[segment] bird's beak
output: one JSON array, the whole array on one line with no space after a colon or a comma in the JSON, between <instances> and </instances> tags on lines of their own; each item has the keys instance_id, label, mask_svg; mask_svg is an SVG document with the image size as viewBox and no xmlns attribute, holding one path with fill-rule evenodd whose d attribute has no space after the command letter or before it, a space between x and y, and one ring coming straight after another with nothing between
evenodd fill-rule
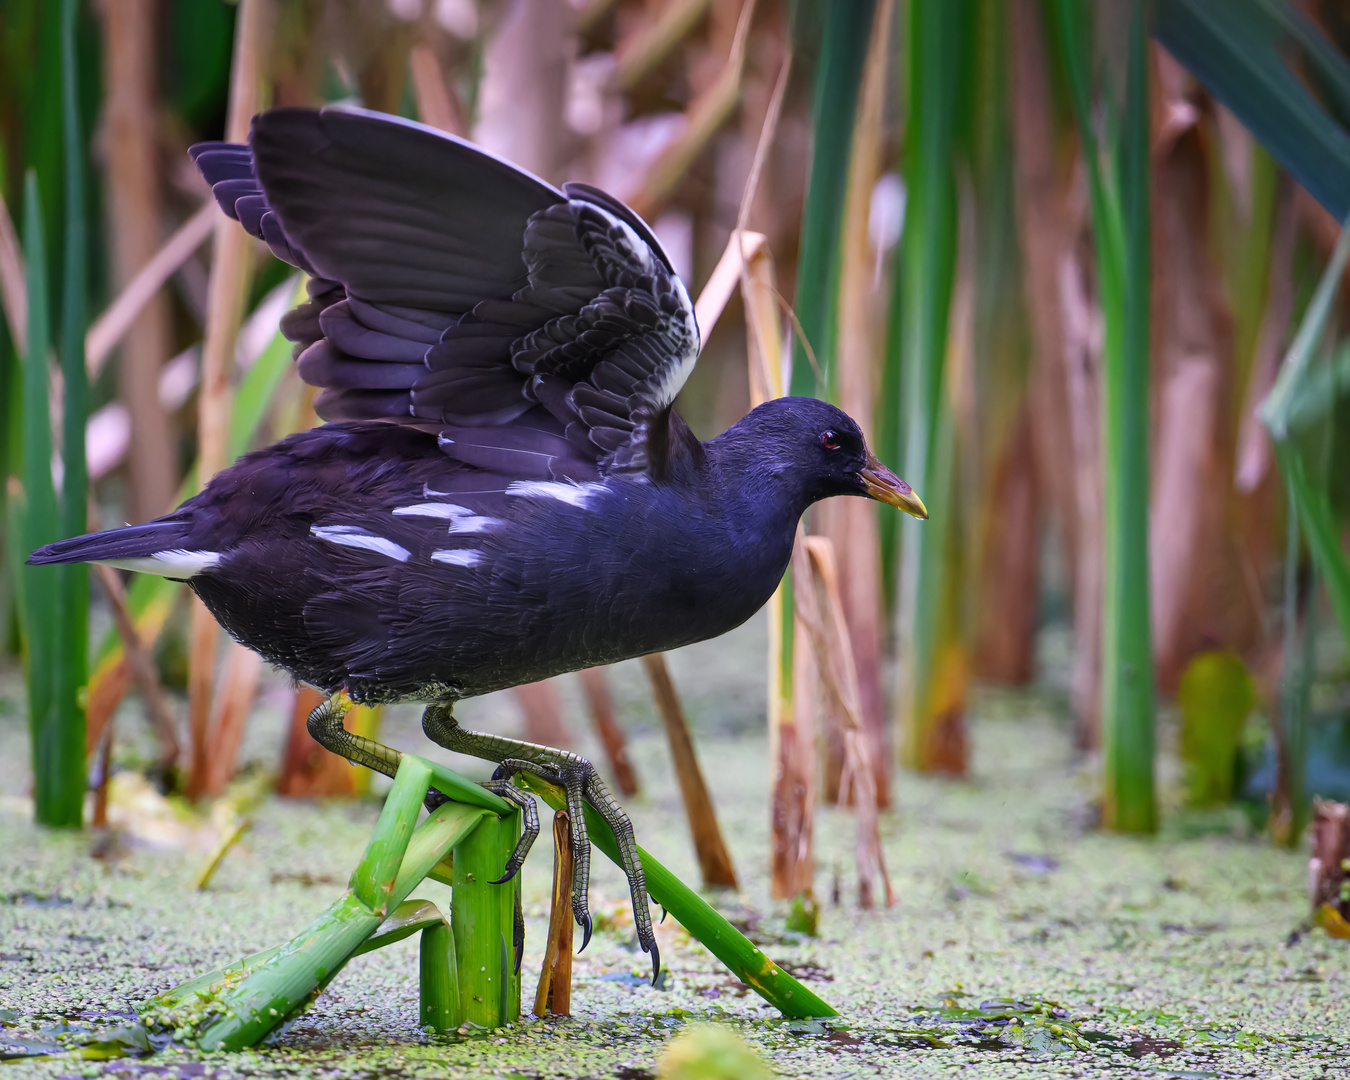
<instances>
[{"instance_id":1,"label":"bird's beak","mask_svg":"<svg viewBox=\"0 0 1350 1080\"><path fill-rule=\"evenodd\" d=\"M861 471L867 496L899 509L921 520L928 518L928 513L923 503L906 482L897 476L874 456L869 454L867 462Z\"/></svg>"}]
</instances>

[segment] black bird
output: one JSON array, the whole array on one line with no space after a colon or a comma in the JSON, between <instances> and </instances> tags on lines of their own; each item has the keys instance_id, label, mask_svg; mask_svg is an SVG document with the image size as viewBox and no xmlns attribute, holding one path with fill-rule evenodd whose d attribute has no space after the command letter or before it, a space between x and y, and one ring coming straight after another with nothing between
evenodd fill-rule
<instances>
[{"instance_id":1,"label":"black bird","mask_svg":"<svg viewBox=\"0 0 1350 1080\"><path fill-rule=\"evenodd\" d=\"M651 229L617 199L581 183L555 188L459 139L393 117L332 108L275 110L255 116L248 145L201 143L190 152L223 210L282 259L309 274L309 300L283 320L304 380L323 389L314 403L327 424L241 458L175 511L155 521L56 542L32 553L30 564L91 561L185 580L232 636L296 678L333 695L308 720L317 741L348 759L393 775L399 753L344 731L344 702L426 701L425 733L448 749L500 763L491 786L526 809L526 831L502 881L516 873L538 828L532 799L510 783L518 772L538 773L567 790L576 860L572 909L589 940L583 798L606 817L621 842L640 943L660 968L632 827L587 760L562 751L460 729L451 713L457 699L714 637L742 623L767 601L787 567L798 519L811 503L832 495L869 496L925 518L921 500L868 451L856 423L836 408L808 397L771 400L707 443L696 439L671 406L699 354L699 335L688 293Z\"/></svg>"}]
</instances>

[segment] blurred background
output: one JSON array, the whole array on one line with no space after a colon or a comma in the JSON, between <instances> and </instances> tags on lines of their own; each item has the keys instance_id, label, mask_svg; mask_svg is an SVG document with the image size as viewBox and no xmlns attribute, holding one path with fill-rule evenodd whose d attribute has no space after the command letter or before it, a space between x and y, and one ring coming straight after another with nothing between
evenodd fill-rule
<instances>
[{"instance_id":1,"label":"blurred background","mask_svg":"<svg viewBox=\"0 0 1350 1080\"><path fill-rule=\"evenodd\" d=\"M0 534L0 707L11 716L7 791L52 825L107 820L108 778L125 773L192 800L221 793L250 762L283 794L359 794L361 777L309 743L302 721L312 701L221 635L181 584L82 567L26 569L25 553L52 538L160 515L240 453L317 422L277 324L302 286L291 270L220 215L185 151L201 139L245 139L249 115L265 106L346 103L397 114L470 139L551 181L583 180L615 194L651 222L693 294L726 302L677 407L701 437L713 436L774 392L826 396L858 418L877 454L916 487L933 515L922 525L860 500L836 500L810 515L814 545L734 663L764 696L724 705L770 727L776 890L795 894L790 838L806 830L816 798L884 807L905 769L965 775L970 695L1027 686L1064 722L1098 782L1102 824L1139 832L1157 827L1160 752L1180 756L1177 800L1196 808L1244 805L1254 826L1295 844L1314 796L1350 797L1350 568L1350 358L1339 222L1350 208L1350 18L1338 0L1100 0L94 0L4 0L0 5L0 403L4 514ZM591 715L610 775L621 768L629 689L614 699L602 674L509 698L531 736L562 742ZM282 718L262 744L246 740L259 704Z\"/></svg>"}]
</instances>

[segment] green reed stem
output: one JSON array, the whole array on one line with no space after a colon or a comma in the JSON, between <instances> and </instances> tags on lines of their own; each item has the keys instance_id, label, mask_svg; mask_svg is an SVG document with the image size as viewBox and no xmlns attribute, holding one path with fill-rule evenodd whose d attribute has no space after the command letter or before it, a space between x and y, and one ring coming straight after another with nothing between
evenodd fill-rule
<instances>
[{"instance_id":1,"label":"green reed stem","mask_svg":"<svg viewBox=\"0 0 1350 1080\"><path fill-rule=\"evenodd\" d=\"M86 532L88 493L85 434L88 412L88 395L84 345L87 316L88 243L85 207L84 150L79 111L75 24L78 0L62 0L60 20L65 196L65 230L60 361L64 378L62 452L63 473L59 531L61 536L76 536ZM61 810L62 824L80 826L82 819L85 760L85 711L82 701L88 675L89 637L89 567L83 563L59 567L60 601L52 678L57 731L53 737L63 758L58 767L67 778L67 799ZM79 778L80 797L76 801L70 788Z\"/></svg>"},{"instance_id":2,"label":"green reed stem","mask_svg":"<svg viewBox=\"0 0 1350 1080\"><path fill-rule=\"evenodd\" d=\"M461 1021L492 1028L518 1019L520 1007L520 977L516 974L513 941L513 921L520 888L519 876L500 886L490 884L499 877L520 833L520 814L505 819L489 815L455 851L451 919L457 961Z\"/></svg>"},{"instance_id":3,"label":"green reed stem","mask_svg":"<svg viewBox=\"0 0 1350 1080\"><path fill-rule=\"evenodd\" d=\"M1059 38L1089 184L1104 333L1102 394L1104 527L1102 657L1102 710L1104 821L1110 829L1149 833L1157 827L1154 782L1154 686L1148 589L1148 491L1149 283L1150 279L1147 42L1143 3L1135 0L1130 32L1125 111L1117 146L1098 147L1090 103L1091 38L1087 33L1085 7L1074 0L1055 0Z\"/></svg>"},{"instance_id":4,"label":"green reed stem","mask_svg":"<svg viewBox=\"0 0 1350 1080\"><path fill-rule=\"evenodd\" d=\"M460 1026L462 1015L458 979L458 963L454 936L450 925L442 920L422 931L419 944L419 1018L422 1026L428 1026L438 1032L444 1032Z\"/></svg>"},{"instance_id":5,"label":"green reed stem","mask_svg":"<svg viewBox=\"0 0 1350 1080\"><path fill-rule=\"evenodd\" d=\"M812 112L812 154L802 226L794 304L801 330L821 367L817 374L803 349L794 352L790 394L828 396L832 375L842 225L858 94L872 23L875 0L824 1L819 6L823 35L816 73Z\"/></svg>"}]
</instances>

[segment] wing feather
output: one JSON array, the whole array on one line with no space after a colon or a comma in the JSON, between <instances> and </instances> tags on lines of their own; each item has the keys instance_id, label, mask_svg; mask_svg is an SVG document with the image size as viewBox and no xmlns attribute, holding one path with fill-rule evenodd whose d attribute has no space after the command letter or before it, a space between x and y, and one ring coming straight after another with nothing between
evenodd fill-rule
<instances>
[{"instance_id":1,"label":"wing feather","mask_svg":"<svg viewBox=\"0 0 1350 1080\"><path fill-rule=\"evenodd\" d=\"M664 446L671 405L698 353L698 333L688 295L653 233L629 208L601 191L574 183L559 190L459 139L395 118L354 110L274 109L255 118L249 147L204 143L190 151L223 209L281 258L311 273L309 300L287 316L282 328L295 342L301 377L323 389L314 402L320 415L329 420L391 420L440 433L443 452L471 466L526 478L588 479L611 470L643 470L655 465L646 443L655 433Z\"/></svg>"}]
</instances>

